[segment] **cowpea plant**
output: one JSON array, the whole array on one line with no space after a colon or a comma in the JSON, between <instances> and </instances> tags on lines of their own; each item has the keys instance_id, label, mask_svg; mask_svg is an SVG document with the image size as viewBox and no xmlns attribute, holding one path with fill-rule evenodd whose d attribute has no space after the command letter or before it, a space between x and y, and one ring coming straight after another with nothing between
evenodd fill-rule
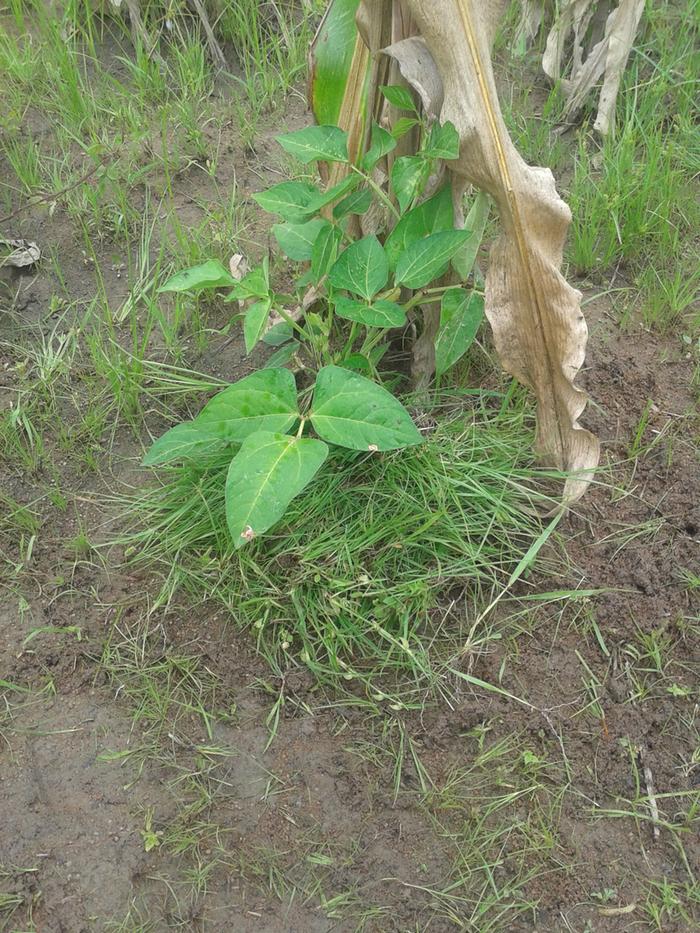
<instances>
[{"instance_id":1,"label":"cowpea plant","mask_svg":"<svg viewBox=\"0 0 700 933\"><path fill-rule=\"evenodd\" d=\"M152 445L143 462L151 466L201 458L223 447L237 446L227 474L225 495L227 523L236 548L269 530L283 515L288 505L311 481L328 457L329 444L364 452L392 451L422 442L408 410L380 381L378 369L391 330L405 326L412 308L439 301L441 322L436 343L436 372L440 376L461 357L475 337L483 315L483 298L475 291L443 284L450 264L464 280L472 268L486 212L472 224L480 230L455 229L452 195L448 184L420 201L436 160L454 157L458 147L457 133L450 123L421 128L423 141L417 155L395 158L391 170L392 200L372 178L373 170L396 146L401 135L420 123L411 97L403 87L386 87L383 92L393 105L411 112L389 130L373 124L369 148L358 166L350 163L347 134L335 125L318 125L278 137L281 146L303 163L341 163L349 173L326 191L306 180L286 181L254 196L259 204L282 219L271 229L287 258L305 265L293 295L276 292L271 280L268 258L239 279L215 259L174 275L159 290L177 292L229 288L227 299L244 305L243 334L248 353L262 340L278 349L263 368L231 385L214 397L194 420L175 426ZM361 235L359 217L372 211L390 231L381 243L376 233ZM294 373L284 366L292 361L314 380L299 393Z\"/></svg>"}]
</instances>

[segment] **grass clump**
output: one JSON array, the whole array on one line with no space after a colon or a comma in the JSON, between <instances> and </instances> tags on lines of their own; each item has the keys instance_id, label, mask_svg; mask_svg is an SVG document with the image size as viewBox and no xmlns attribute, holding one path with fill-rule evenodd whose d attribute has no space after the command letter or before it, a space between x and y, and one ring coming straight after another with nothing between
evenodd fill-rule
<instances>
[{"instance_id":1,"label":"grass clump","mask_svg":"<svg viewBox=\"0 0 700 933\"><path fill-rule=\"evenodd\" d=\"M277 672L304 665L321 682L359 681L375 692L374 677L390 673L403 682L402 693L427 686L473 622L468 611L502 585L541 531L537 508L547 497L533 488L529 430L525 428L523 408L490 410L483 405L466 418L443 402L444 411L433 411L438 423L427 426L424 445L392 454L370 455L337 450L329 459L324 476L292 503L282 522L261 542L236 552L226 525L223 480L230 461L230 453L196 466L184 466L162 472L162 484L129 499L132 528L121 540L130 561L161 568L163 580L158 606L168 602L179 589L198 601L210 597L227 607L237 625L254 627L259 648Z\"/></svg>"}]
</instances>

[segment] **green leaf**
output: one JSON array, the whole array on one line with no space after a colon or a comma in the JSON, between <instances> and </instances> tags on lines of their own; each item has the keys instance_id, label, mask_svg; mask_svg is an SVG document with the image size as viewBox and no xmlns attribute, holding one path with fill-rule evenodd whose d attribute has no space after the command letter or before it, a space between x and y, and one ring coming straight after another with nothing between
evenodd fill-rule
<instances>
[{"instance_id":1,"label":"green leaf","mask_svg":"<svg viewBox=\"0 0 700 933\"><path fill-rule=\"evenodd\" d=\"M363 372L371 372L371 364L369 359L361 353L356 352L349 355L342 360L342 367L351 370L355 370Z\"/></svg>"},{"instance_id":2,"label":"green leaf","mask_svg":"<svg viewBox=\"0 0 700 933\"><path fill-rule=\"evenodd\" d=\"M356 42L358 39L355 18L359 0L335 0L327 6L311 51L310 98L314 115L319 124L337 124L345 92Z\"/></svg>"},{"instance_id":3,"label":"green leaf","mask_svg":"<svg viewBox=\"0 0 700 933\"><path fill-rule=\"evenodd\" d=\"M315 125L307 127L295 132L276 137L277 141L286 150L304 164L316 161L327 161L344 163L348 161L347 138L347 133L335 125Z\"/></svg>"},{"instance_id":4,"label":"green leaf","mask_svg":"<svg viewBox=\"0 0 700 933\"><path fill-rule=\"evenodd\" d=\"M179 292L225 287L236 284L236 281L227 269L217 260L209 260L204 263L178 273L169 278L163 285L158 288L158 292Z\"/></svg>"},{"instance_id":5,"label":"green leaf","mask_svg":"<svg viewBox=\"0 0 700 933\"><path fill-rule=\"evenodd\" d=\"M420 121L416 118L404 117L400 117L391 128L391 135L397 140L401 139L407 133L415 126L419 125Z\"/></svg>"},{"instance_id":6,"label":"green leaf","mask_svg":"<svg viewBox=\"0 0 700 933\"><path fill-rule=\"evenodd\" d=\"M274 347L280 346L292 338L294 333L293 329L287 321L283 320L272 326L262 337L263 342L269 346Z\"/></svg>"},{"instance_id":7,"label":"green leaf","mask_svg":"<svg viewBox=\"0 0 700 933\"><path fill-rule=\"evenodd\" d=\"M266 431L257 431L246 439L237 455L231 461L225 487L225 503L227 523L236 549L264 533L282 517L292 499L302 492L318 471L327 457L329 447L321 441L311 438L298 438Z\"/></svg>"},{"instance_id":8,"label":"green leaf","mask_svg":"<svg viewBox=\"0 0 700 933\"><path fill-rule=\"evenodd\" d=\"M256 267L246 274L240 281L236 282L234 288L226 297L226 301L251 298L267 298L269 294L269 259L265 257L261 266Z\"/></svg>"},{"instance_id":9,"label":"green leaf","mask_svg":"<svg viewBox=\"0 0 700 933\"><path fill-rule=\"evenodd\" d=\"M292 358L300 345L298 341L294 340L283 345L271 355L264 365L264 368L284 367Z\"/></svg>"},{"instance_id":10,"label":"green leaf","mask_svg":"<svg viewBox=\"0 0 700 933\"><path fill-rule=\"evenodd\" d=\"M282 432L288 430L298 418L296 383L292 374L287 369L271 368L257 371L226 388L212 399L194 420L197 426L213 431L223 439L240 442L256 431L265 430Z\"/></svg>"},{"instance_id":11,"label":"green leaf","mask_svg":"<svg viewBox=\"0 0 700 933\"><path fill-rule=\"evenodd\" d=\"M328 220L317 218L301 224L286 223L273 225L272 232L283 251L290 259L301 261L311 259L313 246L322 229L330 225Z\"/></svg>"},{"instance_id":12,"label":"green leaf","mask_svg":"<svg viewBox=\"0 0 700 933\"><path fill-rule=\"evenodd\" d=\"M443 273L450 259L464 242L472 235L468 230L450 230L433 234L411 244L399 258L396 266L395 281L413 289L420 288L426 285Z\"/></svg>"},{"instance_id":13,"label":"green leaf","mask_svg":"<svg viewBox=\"0 0 700 933\"><path fill-rule=\"evenodd\" d=\"M348 175L335 185L325 191L319 193L312 203L312 207L316 211L329 204L343 197L355 189L363 179L359 174L353 173Z\"/></svg>"},{"instance_id":14,"label":"green leaf","mask_svg":"<svg viewBox=\"0 0 700 933\"><path fill-rule=\"evenodd\" d=\"M358 450L393 450L420 443L422 439L408 412L394 396L382 387L360 375L333 365L320 369L316 382L310 418L315 431L325 440L343 447Z\"/></svg>"},{"instance_id":15,"label":"green leaf","mask_svg":"<svg viewBox=\"0 0 700 933\"><path fill-rule=\"evenodd\" d=\"M198 425L194 422L190 421L175 426L155 441L145 456L142 462L143 466L150 466L167 463L176 460L194 458L212 451L221 446L225 441L217 432Z\"/></svg>"},{"instance_id":16,"label":"green leaf","mask_svg":"<svg viewBox=\"0 0 700 933\"><path fill-rule=\"evenodd\" d=\"M418 112L411 93L406 87L398 85L392 85L388 86L380 86L380 90L384 96L391 104L400 109Z\"/></svg>"},{"instance_id":17,"label":"green leaf","mask_svg":"<svg viewBox=\"0 0 700 933\"><path fill-rule=\"evenodd\" d=\"M427 162L420 156L403 156L395 160L391 172L391 179L392 187L402 212L408 207L420 190L425 178Z\"/></svg>"},{"instance_id":18,"label":"green leaf","mask_svg":"<svg viewBox=\"0 0 700 933\"><path fill-rule=\"evenodd\" d=\"M454 229L454 214L451 187L448 183L431 197L405 213L399 220L387 238L384 245L389 260L390 270L394 270L399 257L410 244L431 234L445 230Z\"/></svg>"},{"instance_id":19,"label":"green leaf","mask_svg":"<svg viewBox=\"0 0 700 933\"><path fill-rule=\"evenodd\" d=\"M462 356L473 342L484 315L484 301L482 296L474 292L468 292L460 288L452 288L445 292L442 299L440 326L435 343L436 373L439 377L455 364Z\"/></svg>"},{"instance_id":20,"label":"green leaf","mask_svg":"<svg viewBox=\"0 0 700 933\"><path fill-rule=\"evenodd\" d=\"M301 222L307 219L315 210L312 203L322 194L315 185L300 181L288 181L276 185L262 192L254 194L253 198L266 212L279 214L286 220L294 222Z\"/></svg>"},{"instance_id":21,"label":"green leaf","mask_svg":"<svg viewBox=\"0 0 700 933\"><path fill-rule=\"evenodd\" d=\"M251 305L246 312L244 322L244 339L247 353L250 353L264 332L268 319L272 304L272 300L268 298Z\"/></svg>"},{"instance_id":22,"label":"green leaf","mask_svg":"<svg viewBox=\"0 0 700 933\"><path fill-rule=\"evenodd\" d=\"M369 304L352 299L342 297L337 299L334 310L337 315L345 319L361 323L367 326L386 328L392 328L402 326L406 320L405 312L399 305L391 301L380 299Z\"/></svg>"},{"instance_id":23,"label":"green leaf","mask_svg":"<svg viewBox=\"0 0 700 933\"><path fill-rule=\"evenodd\" d=\"M374 121L371 128L370 146L363 159L363 168L367 171L372 170L382 157L392 151L397 146L397 141L392 134L381 127Z\"/></svg>"},{"instance_id":24,"label":"green leaf","mask_svg":"<svg viewBox=\"0 0 700 933\"><path fill-rule=\"evenodd\" d=\"M424 155L434 158L449 159L455 159L459 157L459 152L460 142L458 132L452 123L448 121L442 125L434 123L431 130L427 146L423 151Z\"/></svg>"},{"instance_id":25,"label":"green leaf","mask_svg":"<svg viewBox=\"0 0 700 933\"><path fill-rule=\"evenodd\" d=\"M387 257L382 246L376 236L370 234L347 247L339 256L329 273L329 280L336 288L345 289L369 300L386 285L389 273Z\"/></svg>"},{"instance_id":26,"label":"green leaf","mask_svg":"<svg viewBox=\"0 0 700 933\"><path fill-rule=\"evenodd\" d=\"M472 236L459 249L452 258L452 266L460 277L464 280L468 278L472 271L488 219L491 201L490 196L484 192L479 191L465 220L465 228L471 232Z\"/></svg>"},{"instance_id":27,"label":"green leaf","mask_svg":"<svg viewBox=\"0 0 700 933\"><path fill-rule=\"evenodd\" d=\"M311 257L311 271L314 282L318 283L327 273L335 261L342 236L341 230L329 223L328 226L322 229L313 245Z\"/></svg>"},{"instance_id":28,"label":"green leaf","mask_svg":"<svg viewBox=\"0 0 700 933\"><path fill-rule=\"evenodd\" d=\"M340 219L349 214L364 214L369 208L372 202L372 195L370 189L362 189L352 193L339 202L333 209L333 215L335 219Z\"/></svg>"}]
</instances>

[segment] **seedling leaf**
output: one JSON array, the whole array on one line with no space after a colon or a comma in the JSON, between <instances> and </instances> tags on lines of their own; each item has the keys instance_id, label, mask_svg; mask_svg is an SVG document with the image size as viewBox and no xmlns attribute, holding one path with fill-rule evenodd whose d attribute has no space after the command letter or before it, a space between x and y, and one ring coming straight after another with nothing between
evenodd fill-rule
<instances>
[{"instance_id":1,"label":"seedling leaf","mask_svg":"<svg viewBox=\"0 0 700 933\"><path fill-rule=\"evenodd\" d=\"M347 138L347 133L335 125L314 125L295 132L276 137L282 147L304 164L319 160L344 163L348 161Z\"/></svg>"},{"instance_id":2,"label":"seedling leaf","mask_svg":"<svg viewBox=\"0 0 700 933\"><path fill-rule=\"evenodd\" d=\"M329 273L329 280L336 288L345 289L369 300L386 285L389 274L388 262L385 251L376 236L370 234L347 247L339 256Z\"/></svg>"},{"instance_id":3,"label":"seedling leaf","mask_svg":"<svg viewBox=\"0 0 700 933\"><path fill-rule=\"evenodd\" d=\"M212 431L223 439L240 442L256 431L264 430L282 432L290 428L298 418L295 380L291 372L282 368L270 368L255 372L223 390L208 403L195 420L196 425Z\"/></svg>"},{"instance_id":4,"label":"seedling leaf","mask_svg":"<svg viewBox=\"0 0 700 933\"><path fill-rule=\"evenodd\" d=\"M447 230L426 237L411 244L400 256L396 266L395 281L413 289L423 287L444 272L449 261L462 244L471 236L471 232L464 230Z\"/></svg>"},{"instance_id":5,"label":"seedling leaf","mask_svg":"<svg viewBox=\"0 0 700 933\"><path fill-rule=\"evenodd\" d=\"M314 438L297 438L265 431L257 431L246 439L237 455L231 461L225 487L225 502L227 522L236 549L265 532L281 518L292 499L302 492L325 461L329 450L326 444Z\"/></svg>"},{"instance_id":6,"label":"seedling leaf","mask_svg":"<svg viewBox=\"0 0 700 933\"><path fill-rule=\"evenodd\" d=\"M408 412L392 394L382 387L360 375L333 365L321 368L316 381L310 419L315 430L325 441L356 450L378 450L383 451L402 448L420 443L422 439Z\"/></svg>"}]
</instances>

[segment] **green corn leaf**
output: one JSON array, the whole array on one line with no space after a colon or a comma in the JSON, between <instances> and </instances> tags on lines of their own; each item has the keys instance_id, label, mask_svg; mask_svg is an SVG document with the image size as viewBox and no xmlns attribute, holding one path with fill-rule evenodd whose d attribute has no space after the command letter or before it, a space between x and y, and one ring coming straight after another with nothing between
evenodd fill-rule
<instances>
[{"instance_id":1,"label":"green corn leaf","mask_svg":"<svg viewBox=\"0 0 700 933\"><path fill-rule=\"evenodd\" d=\"M225 440L241 442L252 433L262 430L281 432L288 430L298 419L296 384L292 373L282 368L272 368L256 371L223 390L208 403L193 422L199 427L212 431Z\"/></svg>"},{"instance_id":2,"label":"green corn leaf","mask_svg":"<svg viewBox=\"0 0 700 933\"><path fill-rule=\"evenodd\" d=\"M399 109L407 110L416 113L418 112L411 93L406 87L398 85L391 85L389 86L381 86L380 89L387 101Z\"/></svg>"},{"instance_id":3,"label":"green corn leaf","mask_svg":"<svg viewBox=\"0 0 700 933\"><path fill-rule=\"evenodd\" d=\"M397 146L397 141L391 133L381 127L374 121L371 128L370 146L363 159L363 166L366 172L374 168L381 158L393 150Z\"/></svg>"},{"instance_id":4,"label":"green corn leaf","mask_svg":"<svg viewBox=\"0 0 700 933\"><path fill-rule=\"evenodd\" d=\"M237 455L231 461L225 487L225 505L227 522L235 547L239 548L265 532L281 518L292 499L301 493L322 466L328 454L328 446L321 441L311 438L298 438L266 431L257 431L246 439Z\"/></svg>"},{"instance_id":5,"label":"green corn leaf","mask_svg":"<svg viewBox=\"0 0 700 933\"><path fill-rule=\"evenodd\" d=\"M169 278L163 285L158 288L158 292L183 292L193 290L199 290L224 287L235 285L236 281L228 270L217 260L208 260L208 261L178 273Z\"/></svg>"},{"instance_id":6,"label":"green corn leaf","mask_svg":"<svg viewBox=\"0 0 700 933\"><path fill-rule=\"evenodd\" d=\"M316 382L310 418L315 431L325 440L343 447L358 450L389 450L402 448L420 443L422 439L408 412L398 400L384 388L360 375L343 368L331 365L320 369Z\"/></svg>"},{"instance_id":7,"label":"green corn leaf","mask_svg":"<svg viewBox=\"0 0 700 933\"><path fill-rule=\"evenodd\" d=\"M312 109L317 122L321 124L337 124L346 87L357 36L355 20L359 0L332 0L327 8L312 46L309 92Z\"/></svg>"},{"instance_id":8,"label":"green corn leaf","mask_svg":"<svg viewBox=\"0 0 700 933\"><path fill-rule=\"evenodd\" d=\"M315 185L300 181L286 181L278 184L266 190L253 195L253 199L267 212L279 214L283 219L294 222L302 222L315 212L316 208L311 205L321 196L321 192Z\"/></svg>"},{"instance_id":9,"label":"green corn leaf","mask_svg":"<svg viewBox=\"0 0 700 933\"><path fill-rule=\"evenodd\" d=\"M413 289L420 288L428 284L443 273L451 258L459 248L471 235L470 231L462 230L449 230L436 233L412 243L400 256L396 266L395 281Z\"/></svg>"},{"instance_id":10,"label":"green corn leaf","mask_svg":"<svg viewBox=\"0 0 700 933\"><path fill-rule=\"evenodd\" d=\"M250 353L264 332L269 316L272 304L272 300L268 298L263 300L256 302L247 309L244 320L244 339L247 353Z\"/></svg>"},{"instance_id":11,"label":"green corn leaf","mask_svg":"<svg viewBox=\"0 0 700 933\"><path fill-rule=\"evenodd\" d=\"M442 187L436 194L405 213L399 220L383 244L389 260L390 270L394 270L399 257L409 245L431 234L454 228L454 214L451 187L449 184Z\"/></svg>"},{"instance_id":12,"label":"green corn leaf","mask_svg":"<svg viewBox=\"0 0 700 933\"><path fill-rule=\"evenodd\" d=\"M344 163L348 161L347 138L347 133L335 125L314 125L275 138L282 147L304 164L316 161L327 161Z\"/></svg>"},{"instance_id":13,"label":"green corn leaf","mask_svg":"<svg viewBox=\"0 0 700 933\"><path fill-rule=\"evenodd\" d=\"M225 442L217 432L190 421L176 425L155 441L145 456L142 462L143 466L151 466L163 464L182 459L196 459L222 446Z\"/></svg>"},{"instance_id":14,"label":"green corn leaf","mask_svg":"<svg viewBox=\"0 0 700 933\"><path fill-rule=\"evenodd\" d=\"M484 315L484 299L480 294L459 288L452 288L445 292L442 299L440 325L435 344L436 375L440 376L453 366L463 355L473 342Z\"/></svg>"},{"instance_id":15,"label":"green corn leaf","mask_svg":"<svg viewBox=\"0 0 700 933\"><path fill-rule=\"evenodd\" d=\"M321 231L330 225L328 220L317 218L301 224L286 223L273 225L272 232L283 251L290 259L297 261L311 260L313 246Z\"/></svg>"},{"instance_id":16,"label":"green corn leaf","mask_svg":"<svg viewBox=\"0 0 700 933\"><path fill-rule=\"evenodd\" d=\"M335 303L334 311L339 317L373 327L390 328L402 326L406 321L405 311L396 303L386 300L377 300L369 304L352 299L340 297Z\"/></svg>"},{"instance_id":17,"label":"green corn leaf","mask_svg":"<svg viewBox=\"0 0 700 933\"><path fill-rule=\"evenodd\" d=\"M391 170L391 180L392 188L400 207L403 212L415 198L422 186L425 177L427 162L420 156L403 156L395 160Z\"/></svg>"},{"instance_id":18,"label":"green corn leaf","mask_svg":"<svg viewBox=\"0 0 700 933\"><path fill-rule=\"evenodd\" d=\"M369 300L386 285L389 273L388 262L385 251L376 236L370 234L347 247L340 255L329 272L329 280L336 288L345 289L364 298Z\"/></svg>"}]
</instances>

